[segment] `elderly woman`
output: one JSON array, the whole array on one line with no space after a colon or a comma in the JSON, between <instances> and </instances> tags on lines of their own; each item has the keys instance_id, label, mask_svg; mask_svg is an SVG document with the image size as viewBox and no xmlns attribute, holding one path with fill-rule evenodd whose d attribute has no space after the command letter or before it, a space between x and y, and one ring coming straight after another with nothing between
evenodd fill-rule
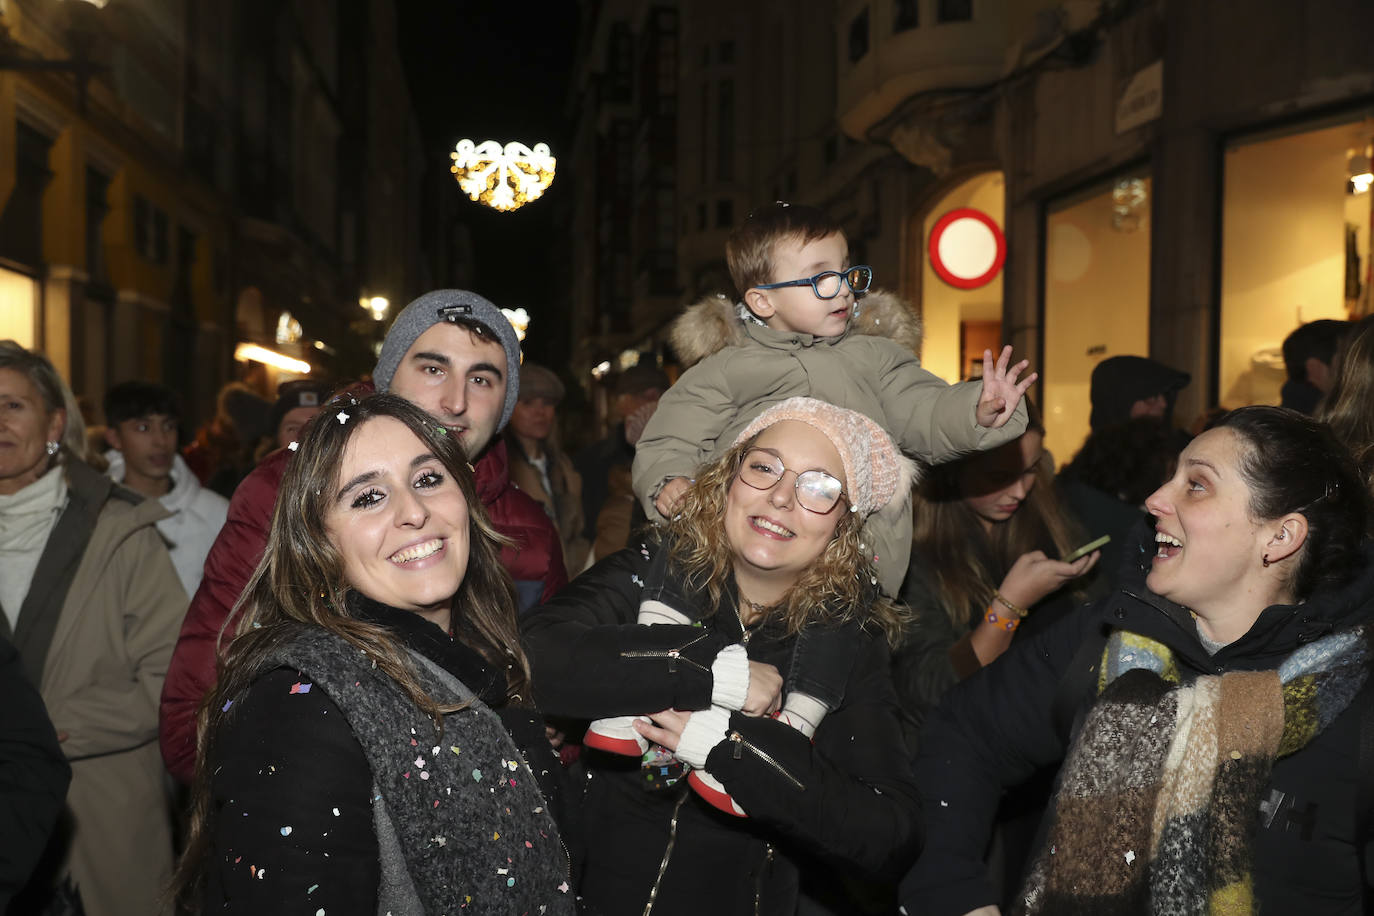
<instances>
[{"instance_id":1,"label":"elderly woman","mask_svg":"<svg viewBox=\"0 0 1374 916\"><path fill-rule=\"evenodd\" d=\"M1361 913L1367 889L1364 868L1372 824L1359 810L1370 775L1362 747L1374 739L1366 708L1374 577L1366 544L1367 496L1350 458L1324 427L1294 411L1252 406L1230 413L1184 449L1175 475L1145 501L1156 527L1140 548L1139 568L1115 593L1031 639L951 691L926 726L915 770L925 795L926 830L943 841L931 845L904 882L901 898L909 914L997 913L982 862L991 816L1003 791L1037 767L1066 758L1041 846L1014 909L1025 913Z\"/></svg>"},{"instance_id":2,"label":"elderly woman","mask_svg":"<svg viewBox=\"0 0 1374 916\"><path fill-rule=\"evenodd\" d=\"M901 615L876 591L876 574L858 536L865 514L904 501L909 468L889 437L864 416L811 399L795 397L761 413L719 461L701 468L678 516L662 535L604 559L524 620L537 697L549 712L588 718L653 713L633 726L651 745L642 758L587 751L586 818L595 829L579 891L592 912L608 914L794 913L799 895L798 861L817 854L849 873L874 872L911 855L918 842L916 792L904 760L898 710L888 671L888 643L901 631ZM799 726L770 717L800 691L829 698L811 741ZM706 773L733 801L716 798L688 774ZM691 622L645 625L646 613L672 620L666 609ZM747 814L747 818L721 816L711 805Z\"/></svg>"},{"instance_id":3,"label":"elderly woman","mask_svg":"<svg viewBox=\"0 0 1374 916\"><path fill-rule=\"evenodd\" d=\"M38 687L73 773L67 797L68 824L58 832L61 892L68 906L75 897L89 916L144 916L165 911L157 899L173 868L170 815L156 739L159 694L187 599L154 523L168 514L159 504L118 486L77 458L70 443L84 443L73 399L49 360L8 340L0 343L0 607L0 634L12 638L29 680ZM16 901L15 911L41 912L49 888L36 885Z\"/></svg>"},{"instance_id":4,"label":"elderly woman","mask_svg":"<svg viewBox=\"0 0 1374 916\"><path fill-rule=\"evenodd\" d=\"M568 859L541 788L559 767L537 719L521 704L529 673L516 630L514 585L498 560L501 542L484 513L460 444L422 410L393 395L376 395L360 402L334 402L307 428L282 483L266 551L241 600L241 621L203 715L191 841L179 878L183 898L210 914L572 913Z\"/></svg>"}]
</instances>

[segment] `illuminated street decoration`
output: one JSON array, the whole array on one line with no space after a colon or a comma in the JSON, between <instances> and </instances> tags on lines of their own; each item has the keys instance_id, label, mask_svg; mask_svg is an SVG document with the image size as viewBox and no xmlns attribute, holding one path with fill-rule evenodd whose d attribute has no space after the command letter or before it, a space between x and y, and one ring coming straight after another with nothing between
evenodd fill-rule
<instances>
[{"instance_id":1,"label":"illuminated street decoration","mask_svg":"<svg viewBox=\"0 0 1374 916\"><path fill-rule=\"evenodd\" d=\"M517 335L518 341L524 341L530 320L530 317L524 308L513 309L502 308L501 312L511 324Z\"/></svg>"},{"instance_id":2,"label":"illuminated street decoration","mask_svg":"<svg viewBox=\"0 0 1374 916\"><path fill-rule=\"evenodd\" d=\"M479 145L468 139L459 141L454 152L450 154L453 163L451 170L465 194L472 200L501 211L514 210L540 197L553 181L556 163L547 144L538 142L532 149L519 142L508 142L503 147L495 140L486 140Z\"/></svg>"}]
</instances>

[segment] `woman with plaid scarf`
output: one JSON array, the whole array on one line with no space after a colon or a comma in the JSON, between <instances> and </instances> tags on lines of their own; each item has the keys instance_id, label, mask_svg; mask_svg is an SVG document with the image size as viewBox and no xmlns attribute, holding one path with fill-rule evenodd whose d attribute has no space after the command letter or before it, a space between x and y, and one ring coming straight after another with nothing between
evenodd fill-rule
<instances>
[{"instance_id":1,"label":"woman with plaid scarf","mask_svg":"<svg viewBox=\"0 0 1374 916\"><path fill-rule=\"evenodd\" d=\"M908 914L996 914L995 898L982 866L989 826L1001 792L1040 766L1063 760L1058 789L1014 911L1027 913L1362 914L1367 885L1364 869L1371 831L1363 810L1365 724L1374 582L1367 542L1368 497L1349 456L1324 426L1289 410L1252 406L1233 412L1187 446L1174 477L1146 500L1155 528L1140 539L1140 563L1112 595L1031 639L951 691L929 720L914 769L923 792L927 850L903 882L902 901Z\"/></svg>"}]
</instances>

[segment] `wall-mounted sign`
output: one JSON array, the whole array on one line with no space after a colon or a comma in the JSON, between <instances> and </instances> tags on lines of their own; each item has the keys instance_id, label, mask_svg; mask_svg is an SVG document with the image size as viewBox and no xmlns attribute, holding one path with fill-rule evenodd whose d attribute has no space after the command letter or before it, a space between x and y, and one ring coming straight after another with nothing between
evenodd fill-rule
<instances>
[{"instance_id":1,"label":"wall-mounted sign","mask_svg":"<svg viewBox=\"0 0 1374 916\"><path fill-rule=\"evenodd\" d=\"M938 276L949 285L962 289L973 289L986 285L994 279L1002 269L1006 254L1005 238L998 224L987 214L972 208L959 208L949 212L938 219L931 231L928 249L932 267Z\"/></svg>"},{"instance_id":2,"label":"wall-mounted sign","mask_svg":"<svg viewBox=\"0 0 1374 916\"><path fill-rule=\"evenodd\" d=\"M1135 73L1126 85L1118 98L1115 113L1115 133L1120 134L1157 119L1162 115L1162 61L1156 61Z\"/></svg>"},{"instance_id":3,"label":"wall-mounted sign","mask_svg":"<svg viewBox=\"0 0 1374 916\"><path fill-rule=\"evenodd\" d=\"M476 145L472 140L464 139L459 141L450 156L453 161L451 170L463 191L474 201L501 211L514 210L540 197L553 181L556 163L547 144L537 142L532 149L514 140L503 145L491 139Z\"/></svg>"}]
</instances>

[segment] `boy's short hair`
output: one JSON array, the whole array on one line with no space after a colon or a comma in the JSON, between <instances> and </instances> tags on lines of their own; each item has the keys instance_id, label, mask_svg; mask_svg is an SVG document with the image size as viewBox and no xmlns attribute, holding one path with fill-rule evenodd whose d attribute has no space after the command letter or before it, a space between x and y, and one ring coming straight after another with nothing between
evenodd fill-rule
<instances>
[{"instance_id":1,"label":"boy's short hair","mask_svg":"<svg viewBox=\"0 0 1374 916\"><path fill-rule=\"evenodd\" d=\"M123 422L152 415L165 415L175 420L180 420L180 405L176 394L169 388L163 385L134 380L117 384L108 390L104 399L104 411L107 425L112 427Z\"/></svg>"},{"instance_id":2,"label":"boy's short hair","mask_svg":"<svg viewBox=\"0 0 1374 916\"><path fill-rule=\"evenodd\" d=\"M1352 326L1350 321L1332 319L1320 319L1303 324L1289 334L1282 343L1282 352L1288 378L1294 381L1307 381L1306 360L1314 357L1327 365L1331 365L1342 336Z\"/></svg>"},{"instance_id":3,"label":"boy's short hair","mask_svg":"<svg viewBox=\"0 0 1374 916\"><path fill-rule=\"evenodd\" d=\"M738 295L742 297L748 289L772 281L774 244L784 239L795 238L802 244L843 232L841 226L826 213L814 207L777 201L766 206L755 209L731 235L726 244L726 256L728 267Z\"/></svg>"}]
</instances>

